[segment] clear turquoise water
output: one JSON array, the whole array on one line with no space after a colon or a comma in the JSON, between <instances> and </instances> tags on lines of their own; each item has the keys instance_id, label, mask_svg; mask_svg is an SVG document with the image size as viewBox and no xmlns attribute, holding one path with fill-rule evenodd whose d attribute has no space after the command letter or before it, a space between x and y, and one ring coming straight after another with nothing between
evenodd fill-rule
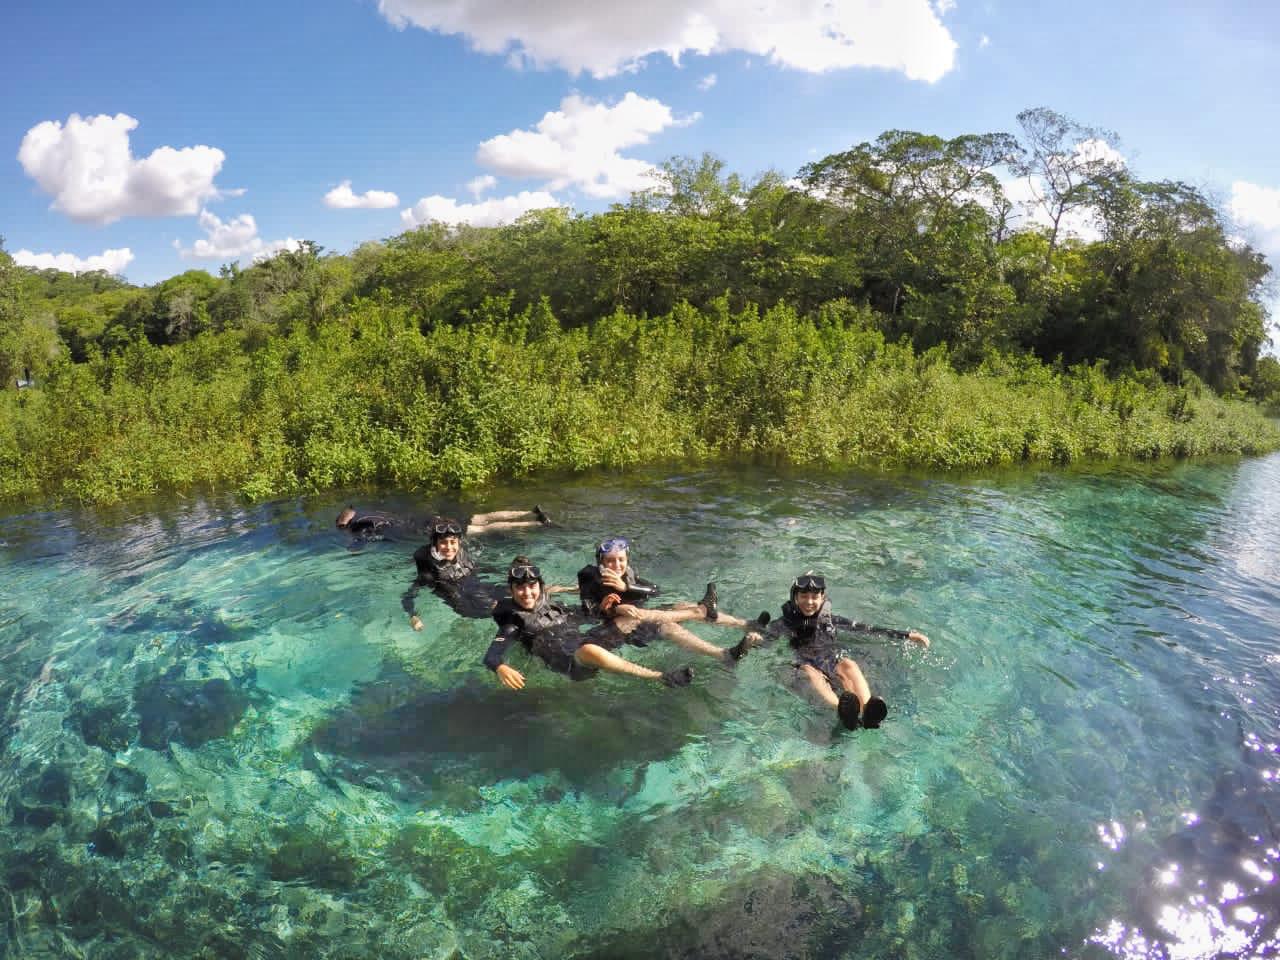
<instances>
[{"instance_id":1,"label":"clear turquoise water","mask_svg":"<svg viewBox=\"0 0 1280 960\"><path fill-rule=\"evenodd\" d=\"M796 571L825 570L837 612L929 633L931 650L868 642L853 651L892 711L882 730L849 732L795 693L786 650L757 650L734 671L694 659L695 685L680 691L610 677L574 685L516 654L530 685L518 695L501 689L478 663L492 631L424 597L425 633L409 631L398 600L412 573L410 540L350 549L331 523L344 500L407 512L430 507L389 493L244 506L231 499L174 500L112 512L26 513L0 522L0 955L122 957L1266 957L1280 952L1278 750L1280 739L1280 459L941 477L785 474L759 468L550 481L490 491L474 509L541 502L559 522L526 538L494 538L480 548L481 563L498 570L514 552L530 552L557 582L570 582L600 535L631 534L636 567L676 597L696 598L716 578L723 608L747 616L778 608ZM663 669L690 660L681 651L656 645L627 655ZM737 632L701 626L704 637L728 645Z\"/></svg>"}]
</instances>

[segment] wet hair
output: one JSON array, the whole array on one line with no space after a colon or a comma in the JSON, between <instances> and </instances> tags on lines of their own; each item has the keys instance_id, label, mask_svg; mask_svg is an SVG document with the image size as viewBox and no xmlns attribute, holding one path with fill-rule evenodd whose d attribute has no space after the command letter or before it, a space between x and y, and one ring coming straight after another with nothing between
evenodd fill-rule
<instances>
[{"instance_id":1,"label":"wet hair","mask_svg":"<svg viewBox=\"0 0 1280 960\"><path fill-rule=\"evenodd\" d=\"M351 521L355 519L357 513L353 506L347 505L337 516L335 523L338 528L344 528L348 526Z\"/></svg>"}]
</instances>

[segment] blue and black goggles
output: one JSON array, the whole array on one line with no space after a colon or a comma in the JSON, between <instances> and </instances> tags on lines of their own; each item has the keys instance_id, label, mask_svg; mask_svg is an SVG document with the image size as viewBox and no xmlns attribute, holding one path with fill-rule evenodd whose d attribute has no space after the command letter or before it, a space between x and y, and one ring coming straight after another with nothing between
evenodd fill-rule
<instances>
[{"instance_id":1,"label":"blue and black goggles","mask_svg":"<svg viewBox=\"0 0 1280 960\"><path fill-rule=\"evenodd\" d=\"M629 552L631 544L629 540L625 537L612 537L603 540L597 545L596 552L597 557L601 557L615 553L624 553Z\"/></svg>"}]
</instances>

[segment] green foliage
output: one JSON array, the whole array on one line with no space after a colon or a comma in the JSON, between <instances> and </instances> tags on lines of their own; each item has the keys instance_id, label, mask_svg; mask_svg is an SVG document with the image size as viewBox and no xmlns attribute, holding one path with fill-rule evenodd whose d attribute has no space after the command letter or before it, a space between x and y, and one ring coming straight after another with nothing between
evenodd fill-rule
<instances>
[{"instance_id":1,"label":"green foliage","mask_svg":"<svg viewBox=\"0 0 1280 960\"><path fill-rule=\"evenodd\" d=\"M887 342L868 307L835 301L808 318L787 306L733 311L724 297L702 311L684 303L652 319L618 311L589 327L561 330L545 301L517 310L509 297L487 300L466 325L420 329L410 313L363 300L342 318L297 327L251 348L242 332L208 333L166 348L141 340L84 364L58 363L38 388L5 397L0 429L0 497L52 496L107 503L144 492L233 485L255 498L374 482L424 489L482 484L500 476L712 458L756 458L804 464L876 464L956 468L1025 461L1257 452L1280 446L1280 432L1249 405L1219 398L1193 381L1174 388L1154 378L1108 377L1101 363L1057 371L1024 354L991 353L970 373L958 373L942 346L919 355L909 344Z\"/></svg>"},{"instance_id":2,"label":"green foliage","mask_svg":"<svg viewBox=\"0 0 1280 960\"><path fill-rule=\"evenodd\" d=\"M1277 431L1250 402L1280 411L1280 365L1261 354L1268 319L1260 295L1270 267L1256 251L1235 244L1221 214L1199 191L1180 182L1143 182L1097 146L1115 138L1042 108L1020 114L1021 140L1000 132L950 138L896 130L804 167L799 183L770 171L748 183L713 156L668 161L650 189L597 215L542 209L496 229L430 224L338 256L309 241L251 266L226 265L217 277L196 269L143 289L100 272L73 275L18 268L0 249L0 370L9 386L28 369L39 387L2 393L0 497L69 496L98 501L201 484L234 485L254 498L375 481L420 488L482 484L497 476L721 457L954 468L1021 461L1259 451L1277 446ZM998 170L1038 176L1048 228L1029 222L1014 230ZM1062 217L1088 209L1102 234L1090 243L1061 235Z\"/></svg>"}]
</instances>

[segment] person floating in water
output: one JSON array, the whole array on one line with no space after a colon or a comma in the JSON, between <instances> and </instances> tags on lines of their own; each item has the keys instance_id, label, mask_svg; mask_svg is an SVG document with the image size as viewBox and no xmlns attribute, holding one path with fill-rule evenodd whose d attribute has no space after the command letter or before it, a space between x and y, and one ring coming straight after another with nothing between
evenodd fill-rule
<instances>
[{"instance_id":1,"label":"person floating in water","mask_svg":"<svg viewBox=\"0 0 1280 960\"><path fill-rule=\"evenodd\" d=\"M667 609L644 609L643 605L660 592L657 585L638 577L629 564L630 542L624 537L611 537L597 544L595 553L596 561L578 572L578 586L583 614L604 620L592 633L607 646L628 642L637 646L646 646L656 636L662 636L686 650L702 654L731 664L737 662L751 648L745 638L732 648L721 648L698 637L682 625L683 621L697 620L732 627L746 626L745 621L718 610L715 583L708 584L705 595L698 604L678 603Z\"/></svg>"},{"instance_id":2,"label":"person floating in water","mask_svg":"<svg viewBox=\"0 0 1280 960\"><path fill-rule=\"evenodd\" d=\"M370 541L387 539L396 535L411 536L429 532L430 522L423 524L380 511L358 511L349 504L337 515L335 523L337 528L348 532L359 541ZM550 525L552 519L536 504L532 510L504 510L475 515L467 523L465 530L468 536L475 536L483 533Z\"/></svg>"},{"instance_id":3,"label":"person floating in water","mask_svg":"<svg viewBox=\"0 0 1280 960\"><path fill-rule=\"evenodd\" d=\"M912 641L924 647L929 647L929 637L915 630L900 630L875 626L832 614L824 577L806 573L795 578L791 586L789 601L783 606L781 619L772 621L766 632L771 637L786 636L796 657L795 667L804 677L811 689L823 703L835 709L841 722L849 729L878 727L887 714L887 705L882 698L872 695L867 681L858 665L839 645L838 632L843 631L883 636ZM750 647L759 644L765 638L754 630L743 638ZM767 613L760 620L767 622Z\"/></svg>"},{"instance_id":4,"label":"person floating in water","mask_svg":"<svg viewBox=\"0 0 1280 960\"><path fill-rule=\"evenodd\" d=\"M563 674L574 680L586 680L601 671L658 681L674 687L688 686L694 673L688 666L661 672L633 663L615 654L607 642L581 634L580 627L584 621L582 614L550 599L540 569L525 556L517 556L512 561L507 578L509 596L499 601L492 614L499 630L484 656L484 664L495 673L500 683L511 690L521 690L525 685L525 674L504 662L512 643L518 642L555 672ZM622 639L617 639L612 648L622 645Z\"/></svg>"},{"instance_id":5,"label":"person floating in water","mask_svg":"<svg viewBox=\"0 0 1280 960\"><path fill-rule=\"evenodd\" d=\"M435 517L428 525L429 542L415 551L413 557L417 572L415 579L402 597L402 607L410 617L410 626L415 630L423 630L423 623L416 609L416 598L422 587L429 587L460 616L471 618L486 618L490 616L496 603L508 594L503 585L482 580L476 574L476 564L465 547L463 524L451 518ZM475 518L464 528L468 532L511 528L500 524L530 525L513 520L487 521L478 525ZM490 518L499 515L519 514L521 511L505 511L500 514L481 515ZM549 592L564 592L572 587L551 587Z\"/></svg>"}]
</instances>

